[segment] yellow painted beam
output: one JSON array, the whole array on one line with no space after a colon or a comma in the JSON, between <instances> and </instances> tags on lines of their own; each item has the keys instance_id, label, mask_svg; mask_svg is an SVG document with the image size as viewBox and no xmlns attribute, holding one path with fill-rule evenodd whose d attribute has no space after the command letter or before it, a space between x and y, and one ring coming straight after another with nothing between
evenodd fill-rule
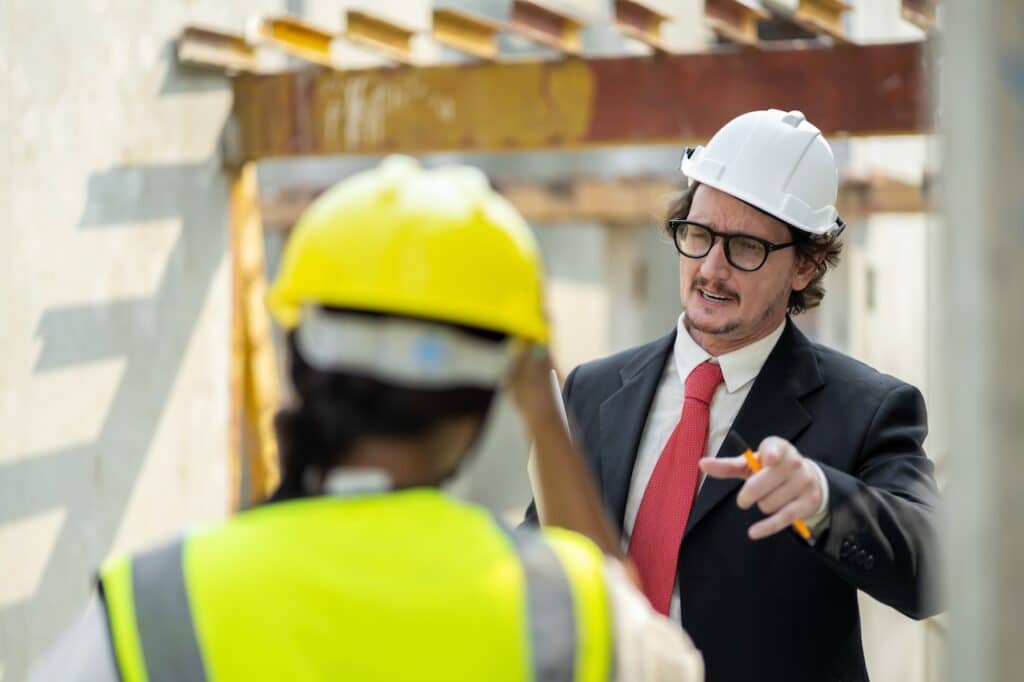
<instances>
[{"instance_id":1,"label":"yellow painted beam","mask_svg":"<svg viewBox=\"0 0 1024 682\"><path fill-rule=\"evenodd\" d=\"M230 234L233 292L231 379L232 408L230 453L233 508L255 504L265 499L277 486L280 479L277 440L273 425L274 416L280 405L280 388L270 320L265 304L266 290L264 249L257 178L255 164L249 162L232 173L230 204ZM242 490L242 467L247 470L247 490Z\"/></svg>"}]
</instances>

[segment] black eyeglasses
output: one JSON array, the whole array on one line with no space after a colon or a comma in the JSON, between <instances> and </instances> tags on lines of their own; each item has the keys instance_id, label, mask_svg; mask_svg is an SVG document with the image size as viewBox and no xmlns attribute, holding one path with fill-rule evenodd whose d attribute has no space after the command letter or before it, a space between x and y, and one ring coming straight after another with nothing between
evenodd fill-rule
<instances>
[{"instance_id":1,"label":"black eyeglasses","mask_svg":"<svg viewBox=\"0 0 1024 682\"><path fill-rule=\"evenodd\" d=\"M703 224L687 220L673 219L669 223L677 250L681 255L691 258L703 258L711 251L717 238L721 238L724 243L724 250L727 261L735 268L748 272L756 271L763 266L771 252L793 246L796 242L774 243L767 240L744 234L730 234L718 232Z\"/></svg>"}]
</instances>

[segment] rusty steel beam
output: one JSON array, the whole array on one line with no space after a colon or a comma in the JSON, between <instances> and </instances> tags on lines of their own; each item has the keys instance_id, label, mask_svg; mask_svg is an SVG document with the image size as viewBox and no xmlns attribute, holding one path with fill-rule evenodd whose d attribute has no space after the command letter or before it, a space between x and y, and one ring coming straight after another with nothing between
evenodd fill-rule
<instances>
[{"instance_id":1,"label":"rusty steel beam","mask_svg":"<svg viewBox=\"0 0 1024 682\"><path fill-rule=\"evenodd\" d=\"M924 133L932 129L932 109L928 99L923 43L808 48L804 46L647 57L572 59L545 62L448 65L411 69L381 69L342 72L304 71L262 76L243 74L234 79L233 162L306 155L413 153L452 150L479 152L660 144L680 145L707 139L726 122L743 111L769 107L801 110L830 137Z\"/></svg>"}]
</instances>

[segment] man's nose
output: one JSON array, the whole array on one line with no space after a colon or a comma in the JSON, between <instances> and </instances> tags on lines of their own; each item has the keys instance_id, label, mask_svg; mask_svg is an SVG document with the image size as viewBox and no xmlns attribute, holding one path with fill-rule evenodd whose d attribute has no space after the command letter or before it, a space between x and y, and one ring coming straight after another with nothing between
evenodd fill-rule
<instances>
[{"instance_id":1,"label":"man's nose","mask_svg":"<svg viewBox=\"0 0 1024 682\"><path fill-rule=\"evenodd\" d=\"M706 256L701 260L700 272L706 279L727 279L731 274L731 266L728 261L725 254L725 243L721 238L717 238L712 248Z\"/></svg>"}]
</instances>

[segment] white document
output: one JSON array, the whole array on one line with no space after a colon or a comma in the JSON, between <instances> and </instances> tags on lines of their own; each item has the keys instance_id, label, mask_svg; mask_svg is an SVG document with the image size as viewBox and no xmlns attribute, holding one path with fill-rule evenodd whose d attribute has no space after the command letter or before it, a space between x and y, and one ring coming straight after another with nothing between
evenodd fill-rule
<instances>
[{"instance_id":1,"label":"white document","mask_svg":"<svg viewBox=\"0 0 1024 682\"><path fill-rule=\"evenodd\" d=\"M571 433L569 426L567 415L567 411L565 406L557 373L553 368L550 373L551 385L562 419L565 429L571 440Z\"/></svg>"},{"instance_id":2,"label":"white document","mask_svg":"<svg viewBox=\"0 0 1024 682\"><path fill-rule=\"evenodd\" d=\"M538 516L542 524L544 521L544 511L540 503L541 496L539 493L539 484L534 467L534 452L532 447L528 458L527 467L528 478L531 486ZM550 375L551 389L553 393L560 412L565 430L571 441L571 432L569 428L566 408L563 399L557 372L552 368Z\"/></svg>"}]
</instances>

